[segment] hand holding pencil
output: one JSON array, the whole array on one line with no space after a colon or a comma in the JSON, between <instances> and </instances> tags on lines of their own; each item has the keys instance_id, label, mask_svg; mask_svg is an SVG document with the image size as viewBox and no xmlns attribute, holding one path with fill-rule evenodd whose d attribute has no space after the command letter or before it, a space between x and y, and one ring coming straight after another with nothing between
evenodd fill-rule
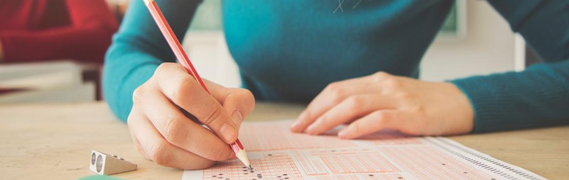
<instances>
[{"instance_id":1,"label":"hand holding pencil","mask_svg":"<svg viewBox=\"0 0 569 180\"><path fill-rule=\"evenodd\" d=\"M227 88L200 78L196 71L192 71L191 64L188 58L187 65L182 62L187 57L182 51L183 58L178 57L183 66L175 63L164 63L159 66L152 77L136 89L133 96L133 107L128 118L128 123L132 137L140 153L147 158L152 160L161 165L184 169L200 169L209 167L217 161L222 161L233 158L236 156L229 144L244 151L243 146L238 144L237 135L241 122L252 110L254 106L254 98L249 90L233 88ZM184 112L191 113L200 123L193 122ZM201 124L206 125L211 131L201 126Z\"/></svg>"}]
</instances>

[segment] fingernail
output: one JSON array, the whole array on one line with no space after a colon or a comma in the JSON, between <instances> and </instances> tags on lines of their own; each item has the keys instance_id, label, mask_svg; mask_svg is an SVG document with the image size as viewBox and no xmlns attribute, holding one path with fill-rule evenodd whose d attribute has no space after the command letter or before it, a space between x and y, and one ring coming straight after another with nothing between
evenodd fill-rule
<instances>
[{"instance_id":1,"label":"fingernail","mask_svg":"<svg viewBox=\"0 0 569 180\"><path fill-rule=\"evenodd\" d=\"M297 129L298 129L300 125L300 120L299 122L298 120L294 122L291 127L293 131L297 131Z\"/></svg>"},{"instance_id":2,"label":"fingernail","mask_svg":"<svg viewBox=\"0 0 569 180\"><path fill-rule=\"evenodd\" d=\"M345 128L339 131L341 132L338 133L338 137L342 138L343 139L347 138L348 133L346 132L348 132L347 128Z\"/></svg>"},{"instance_id":3,"label":"fingernail","mask_svg":"<svg viewBox=\"0 0 569 180\"><path fill-rule=\"evenodd\" d=\"M314 123L312 124L304 131L309 134L313 134L316 132L314 132L316 128L316 124Z\"/></svg>"},{"instance_id":4,"label":"fingernail","mask_svg":"<svg viewBox=\"0 0 569 180\"><path fill-rule=\"evenodd\" d=\"M299 129L301 125L301 122L303 118L305 113L303 111L292 125L291 127L292 131L296 132L300 132L300 129Z\"/></svg>"},{"instance_id":5,"label":"fingernail","mask_svg":"<svg viewBox=\"0 0 569 180\"><path fill-rule=\"evenodd\" d=\"M233 114L232 116L233 120L235 123L239 123L243 121L243 118L241 112L238 110L236 110Z\"/></svg>"},{"instance_id":6,"label":"fingernail","mask_svg":"<svg viewBox=\"0 0 569 180\"><path fill-rule=\"evenodd\" d=\"M220 131L224 139L228 142L232 142L234 140L235 134L236 133L235 128L228 124L225 124L221 126Z\"/></svg>"}]
</instances>

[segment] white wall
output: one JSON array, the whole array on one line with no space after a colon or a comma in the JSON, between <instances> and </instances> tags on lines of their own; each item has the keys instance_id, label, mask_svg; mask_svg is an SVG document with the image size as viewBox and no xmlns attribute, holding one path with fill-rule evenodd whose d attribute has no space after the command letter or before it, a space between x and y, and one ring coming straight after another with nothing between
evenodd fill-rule
<instances>
[{"instance_id":1,"label":"white wall","mask_svg":"<svg viewBox=\"0 0 569 180\"><path fill-rule=\"evenodd\" d=\"M509 28L506 21L489 5L484 1L467 0L467 32L465 37L457 41L446 41L438 40L429 48L427 53L424 58L421 69L421 79L432 81L438 81L481 74L486 74L513 70L521 66L515 64L516 60L523 57L523 40L516 38ZM201 76L205 78L226 86L233 87L238 87L240 84L237 67L229 54L222 32L216 31L190 31L183 44Z\"/></svg>"},{"instance_id":2,"label":"white wall","mask_svg":"<svg viewBox=\"0 0 569 180\"><path fill-rule=\"evenodd\" d=\"M437 41L429 48L422 62L421 73L421 79L433 81L439 81L474 75L486 74L514 70L516 66L516 58L523 58L523 40L515 37L514 33L512 33L506 21L485 1L481 1L467 0L467 32L465 37L458 42ZM520 50L520 43L522 46Z\"/></svg>"},{"instance_id":3,"label":"white wall","mask_svg":"<svg viewBox=\"0 0 569 180\"><path fill-rule=\"evenodd\" d=\"M222 32L216 31L190 31L186 36L183 42L183 46L192 62L197 70L200 76L209 80L228 87L240 87L241 83L237 66L230 54Z\"/></svg>"}]
</instances>

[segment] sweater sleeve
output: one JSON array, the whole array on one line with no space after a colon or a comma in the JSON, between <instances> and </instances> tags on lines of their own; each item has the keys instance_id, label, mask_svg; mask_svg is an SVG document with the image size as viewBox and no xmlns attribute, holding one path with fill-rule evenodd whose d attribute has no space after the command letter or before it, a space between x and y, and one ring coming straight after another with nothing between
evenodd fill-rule
<instances>
[{"instance_id":1,"label":"sweater sleeve","mask_svg":"<svg viewBox=\"0 0 569 180\"><path fill-rule=\"evenodd\" d=\"M512 72L465 78L451 81L456 85L468 96L474 108L475 114L474 132L476 133L560 125L569 124L569 75L569 1L527 0L490 0L489 2L509 23L513 31L520 33L530 45L535 48L538 53L546 62L534 65L521 72Z\"/></svg>"},{"instance_id":2,"label":"sweater sleeve","mask_svg":"<svg viewBox=\"0 0 569 180\"><path fill-rule=\"evenodd\" d=\"M103 89L105 98L108 103L111 110L120 120L126 121L133 105L132 98L133 91L139 86L148 80L153 74L156 68L163 62L175 62L175 57L142 0L131 1L131 2L121 26L118 32L113 38L113 42L106 55L103 76ZM190 0L156 0L157 3L178 39L182 40L189 26L190 21L198 5L202 1Z\"/></svg>"},{"instance_id":3,"label":"sweater sleeve","mask_svg":"<svg viewBox=\"0 0 569 180\"><path fill-rule=\"evenodd\" d=\"M104 0L91 0L87 1L81 0L67 0L66 4L71 24L66 26L41 30L18 30L4 31L0 32L0 39L2 43L6 63L7 62L34 61L40 60L59 59L71 59L85 61L102 63L105 52L111 42L111 35L119 28L116 20Z\"/></svg>"}]
</instances>

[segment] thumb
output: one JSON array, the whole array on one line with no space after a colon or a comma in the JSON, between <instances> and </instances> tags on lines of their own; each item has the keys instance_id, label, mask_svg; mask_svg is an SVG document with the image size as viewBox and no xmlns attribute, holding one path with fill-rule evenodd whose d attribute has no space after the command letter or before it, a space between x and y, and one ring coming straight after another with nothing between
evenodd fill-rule
<instances>
[{"instance_id":1,"label":"thumb","mask_svg":"<svg viewBox=\"0 0 569 180\"><path fill-rule=\"evenodd\" d=\"M220 100L220 102L227 113L230 115L237 126L240 127L241 124L246 116L249 115L254 108L255 104L255 100L253 94L249 90L237 88L232 88L230 89L225 89L225 95L223 100Z\"/></svg>"},{"instance_id":2,"label":"thumb","mask_svg":"<svg viewBox=\"0 0 569 180\"><path fill-rule=\"evenodd\" d=\"M249 90L240 88L227 88L213 82L205 80L206 85L210 91L211 95L222 105L225 111L231 118L238 128L239 128L241 124L245 117L251 113L254 108L255 104L255 100L253 94Z\"/></svg>"},{"instance_id":3,"label":"thumb","mask_svg":"<svg viewBox=\"0 0 569 180\"><path fill-rule=\"evenodd\" d=\"M239 128L217 99L208 94L195 79L185 72L182 66L171 64L172 65L165 64L167 65L162 65L156 70L155 75L158 79L155 79L158 84L160 90L167 98L192 115L200 122L204 124L227 143L233 143L237 137ZM180 121L166 121L165 123L168 129L171 127L177 127L178 124L174 123ZM177 134L182 132L176 131L171 134ZM212 88L216 90L221 88Z\"/></svg>"}]
</instances>

